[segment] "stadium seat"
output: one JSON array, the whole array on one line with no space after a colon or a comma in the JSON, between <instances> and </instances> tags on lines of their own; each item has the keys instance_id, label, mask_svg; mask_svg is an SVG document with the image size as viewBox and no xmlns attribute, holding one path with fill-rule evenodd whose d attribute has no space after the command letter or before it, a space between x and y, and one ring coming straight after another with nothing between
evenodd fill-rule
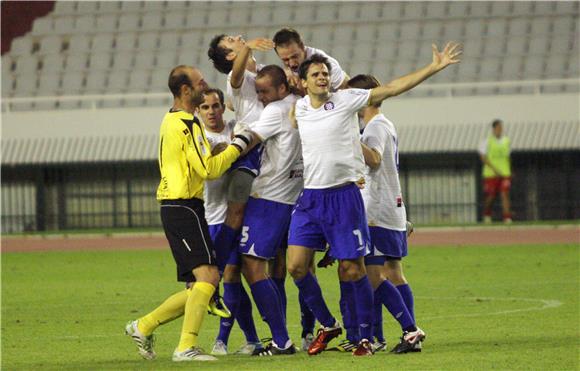
<instances>
[{"instance_id":1,"label":"stadium seat","mask_svg":"<svg viewBox=\"0 0 580 371\"><path fill-rule=\"evenodd\" d=\"M435 20L440 20L446 18L446 3L437 1L432 1L434 2L426 2L425 7L425 17L426 19Z\"/></svg>"},{"instance_id":2,"label":"stadium seat","mask_svg":"<svg viewBox=\"0 0 580 371\"><path fill-rule=\"evenodd\" d=\"M531 29L530 33L533 35L542 36L546 36L549 34L550 30L550 18L546 17L537 17L539 18L534 18L533 22L531 22Z\"/></svg>"},{"instance_id":3,"label":"stadium seat","mask_svg":"<svg viewBox=\"0 0 580 371\"><path fill-rule=\"evenodd\" d=\"M185 15L183 11L175 11L171 12L167 12L165 15L165 28L168 29L179 29L184 28L186 24L186 19L185 21L186 13Z\"/></svg>"},{"instance_id":4,"label":"stadium seat","mask_svg":"<svg viewBox=\"0 0 580 371\"><path fill-rule=\"evenodd\" d=\"M312 8L307 6L297 6L294 11L294 18L293 22L297 25L302 24L310 24L314 23L314 13ZM299 28L298 31L300 32Z\"/></svg>"},{"instance_id":5,"label":"stadium seat","mask_svg":"<svg viewBox=\"0 0 580 371\"><path fill-rule=\"evenodd\" d=\"M91 49L93 52L97 51L111 51L113 44L114 39L113 38L113 34L107 33L103 33L105 34L96 34L91 43Z\"/></svg>"},{"instance_id":6,"label":"stadium seat","mask_svg":"<svg viewBox=\"0 0 580 371\"><path fill-rule=\"evenodd\" d=\"M142 9L142 5L143 5L141 1L122 1L121 4L121 11L126 14L140 12Z\"/></svg>"},{"instance_id":7,"label":"stadium seat","mask_svg":"<svg viewBox=\"0 0 580 371\"><path fill-rule=\"evenodd\" d=\"M491 56L502 56L504 52L505 42L505 38L493 38L485 41L484 45L483 54L488 57Z\"/></svg>"},{"instance_id":8,"label":"stadium seat","mask_svg":"<svg viewBox=\"0 0 580 371\"><path fill-rule=\"evenodd\" d=\"M68 34L66 35L73 33L75 29L75 19L72 17L61 17L54 19L54 24L53 28L55 33L58 34Z\"/></svg>"},{"instance_id":9,"label":"stadium seat","mask_svg":"<svg viewBox=\"0 0 580 371\"><path fill-rule=\"evenodd\" d=\"M345 25L346 26L335 27L332 34L332 39L333 43L350 43L354 40L355 34L355 27ZM325 45L321 43L320 45Z\"/></svg>"},{"instance_id":10,"label":"stadium seat","mask_svg":"<svg viewBox=\"0 0 580 371\"><path fill-rule=\"evenodd\" d=\"M574 34L575 30L575 26L578 21L578 14L576 17L572 16L560 16L552 22L553 26L552 31L553 35L566 35Z\"/></svg>"},{"instance_id":11,"label":"stadium seat","mask_svg":"<svg viewBox=\"0 0 580 371\"><path fill-rule=\"evenodd\" d=\"M130 32L123 32L118 34L115 40L115 51L131 51L135 49L137 40L137 36L138 34Z\"/></svg>"},{"instance_id":12,"label":"stadium seat","mask_svg":"<svg viewBox=\"0 0 580 371\"><path fill-rule=\"evenodd\" d=\"M63 74L62 78L62 82L61 91L63 95L72 95L80 93L83 84L84 76L80 71L75 73L67 73Z\"/></svg>"},{"instance_id":13,"label":"stadium seat","mask_svg":"<svg viewBox=\"0 0 580 371\"><path fill-rule=\"evenodd\" d=\"M249 21L249 24L258 24L267 23L271 21L272 15L272 7L265 2L260 6L252 9L248 12L249 7L245 6L243 9L235 8L230 11L229 16L229 22L233 24L244 25ZM210 19L209 24L214 25Z\"/></svg>"},{"instance_id":14,"label":"stadium seat","mask_svg":"<svg viewBox=\"0 0 580 371\"><path fill-rule=\"evenodd\" d=\"M129 91L136 92L144 92L149 86L150 74L148 70L134 69L129 74L129 80L128 84L129 88Z\"/></svg>"},{"instance_id":15,"label":"stadium seat","mask_svg":"<svg viewBox=\"0 0 580 371\"><path fill-rule=\"evenodd\" d=\"M76 72L85 71L87 68L88 58L86 53L82 53L78 54L71 54L67 56L66 61L66 72Z\"/></svg>"},{"instance_id":16,"label":"stadium seat","mask_svg":"<svg viewBox=\"0 0 580 371\"><path fill-rule=\"evenodd\" d=\"M58 94L59 87L61 75L62 74L54 72L52 73L41 74L39 77L37 94L40 96L53 96Z\"/></svg>"},{"instance_id":17,"label":"stadium seat","mask_svg":"<svg viewBox=\"0 0 580 371\"><path fill-rule=\"evenodd\" d=\"M512 15L519 16L527 16L534 13L533 8L533 2L529 1L514 1L512 4Z\"/></svg>"},{"instance_id":18,"label":"stadium seat","mask_svg":"<svg viewBox=\"0 0 580 371\"><path fill-rule=\"evenodd\" d=\"M166 10L169 11L183 11L188 8L190 2L186 1L168 1L166 5Z\"/></svg>"},{"instance_id":19,"label":"stadium seat","mask_svg":"<svg viewBox=\"0 0 580 371\"><path fill-rule=\"evenodd\" d=\"M85 33L94 32L95 28L95 17L91 15L82 15L84 16L79 16L75 18L74 27L74 32L77 33Z\"/></svg>"},{"instance_id":20,"label":"stadium seat","mask_svg":"<svg viewBox=\"0 0 580 371\"><path fill-rule=\"evenodd\" d=\"M32 51L32 42L31 38L25 36L21 36L14 39L12 42L10 50L10 54L14 56L26 55L30 55Z\"/></svg>"},{"instance_id":21,"label":"stadium seat","mask_svg":"<svg viewBox=\"0 0 580 371\"><path fill-rule=\"evenodd\" d=\"M158 53L156 59L156 65L155 63L156 68L162 71L167 69L167 71L175 66L176 66L175 59L176 61L176 51L175 49L173 50L164 50Z\"/></svg>"},{"instance_id":22,"label":"stadium seat","mask_svg":"<svg viewBox=\"0 0 580 371\"><path fill-rule=\"evenodd\" d=\"M440 40L443 32L443 22L439 21L426 21L422 23L421 32L420 34L422 39L431 41L436 42Z\"/></svg>"},{"instance_id":23,"label":"stadium seat","mask_svg":"<svg viewBox=\"0 0 580 371\"><path fill-rule=\"evenodd\" d=\"M105 15L101 15L96 18L96 30L100 32L110 32L116 30L118 26L118 16L115 14L103 14Z\"/></svg>"},{"instance_id":24,"label":"stadium seat","mask_svg":"<svg viewBox=\"0 0 580 371\"><path fill-rule=\"evenodd\" d=\"M561 78L566 76L567 68L567 59L565 55L561 54L555 54L551 53L549 57L547 58L547 62L545 66L546 70L545 69L544 77L549 78Z\"/></svg>"},{"instance_id":25,"label":"stadium seat","mask_svg":"<svg viewBox=\"0 0 580 371\"><path fill-rule=\"evenodd\" d=\"M550 15L555 11L555 7L556 1L539 1L537 2L532 2L533 4L534 14L537 15Z\"/></svg>"},{"instance_id":26,"label":"stadium seat","mask_svg":"<svg viewBox=\"0 0 580 371\"><path fill-rule=\"evenodd\" d=\"M10 74L8 75L3 75L2 79L2 97L9 97L13 95L14 91L15 80L14 75Z\"/></svg>"},{"instance_id":27,"label":"stadium seat","mask_svg":"<svg viewBox=\"0 0 580 371\"><path fill-rule=\"evenodd\" d=\"M76 13L76 8L77 2L69 1L56 1L55 3L54 10L54 14L61 15L71 15Z\"/></svg>"},{"instance_id":28,"label":"stadium seat","mask_svg":"<svg viewBox=\"0 0 580 371\"><path fill-rule=\"evenodd\" d=\"M180 34L176 32L164 32L159 35L159 49L162 50L173 50L179 47L180 45Z\"/></svg>"},{"instance_id":29,"label":"stadium seat","mask_svg":"<svg viewBox=\"0 0 580 371\"><path fill-rule=\"evenodd\" d=\"M51 54L45 54L40 57L40 66L41 66L40 70L43 74L48 73L62 72L64 66L64 62L65 58L63 54L57 54L53 53Z\"/></svg>"},{"instance_id":30,"label":"stadium seat","mask_svg":"<svg viewBox=\"0 0 580 371\"><path fill-rule=\"evenodd\" d=\"M455 18L462 18L462 19L466 17L468 13L469 2L463 1L454 1L452 2L447 2L447 10L448 16Z\"/></svg>"},{"instance_id":31,"label":"stadium seat","mask_svg":"<svg viewBox=\"0 0 580 371\"><path fill-rule=\"evenodd\" d=\"M138 14L123 12L119 18L118 27L118 31L135 31L139 30L139 24L140 20ZM132 2L128 1L127 2L123 2L123 4Z\"/></svg>"},{"instance_id":32,"label":"stadium seat","mask_svg":"<svg viewBox=\"0 0 580 371\"><path fill-rule=\"evenodd\" d=\"M425 3L420 1L415 1L411 2L403 2L403 15L407 20L412 19L419 19L417 20L423 19L425 12Z\"/></svg>"},{"instance_id":33,"label":"stadium seat","mask_svg":"<svg viewBox=\"0 0 580 371\"><path fill-rule=\"evenodd\" d=\"M509 1L499 1L495 2L491 2L491 11L490 15L494 17L503 17L508 16L511 12L513 2Z\"/></svg>"},{"instance_id":34,"label":"stadium seat","mask_svg":"<svg viewBox=\"0 0 580 371\"><path fill-rule=\"evenodd\" d=\"M547 36L543 37L540 36L536 37L530 38L528 50L528 54L535 55L541 55L547 52L549 44L549 40Z\"/></svg>"},{"instance_id":35,"label":"stadium seat","mask_svg":"<svg viewBox=\"0 0 580 371\"><path fill-rule=\"evenodd\" d=\"M113 53L112 58L112 64L111 68L118 70L129 70L133 68L135 64L134 59L134 53L125 51L123 52L119 52Z\"/></svg>"},{"instance_id":36,"label":"stadium seat","mask_svg":"<svg viewBox=\"0 0 580 371\"><path fill-rule=\"evenodd\" d=\"M505 37L507 30L507 21L506 19L498 18L494 18L496 19L491 19L487 22L486 35L486 36L491 37Z\"/></svg>"},{"instance_id":37,"label":"stadium seat","mask_svg":"<svg viewBox=\"0 0 580 371\"><path fill-rule=\"evenodd\" d=\"M475 1L473 2L469 2L469 15L472 17L485 17L489 15L490 9L490 2L480 1Z\"/></svg>"},{"instance_id":38,"label":"stadium seat","mask_svg":"<svg viewBox=\"0 0 580 371\"><path fill-rule=\"evenodd\" d=\"M138 34L137 43L137 49L140 51L150 50L154 50L157 49L158 45L158 33L156 32L143 32Z\"/></svg>"},{"instance_id":39,"label":"stadium seat","mask_svg":"<svg viewBox=\"0 0 580 371\"><path fill-rule=\"evenodd\" d=\"M36 73L32 74L27 73L21 74L16 75L16 83L14 93L15 96L30 96L35 94L37 90L37 78Z\"/></svg>"},{"instance_id":40,"label":"stadium seat","mask_svg":"<svg viewBox=\"0 0 580 371\"><path fill-rule=\"evenodd\" d=\"M27 74L32 75L37 72L39 62L36 56L21 56L15 59L16 64L15 73L20 74Z\"/></svg>"},{"instance_id":41,"label":"stadium seat","mask_svg":"<svg viewBox=\"0 0 580 371\"><path fill-rule=\"evenodd\" d=\"M373 62L373 56L374 44L364 43L357 42L354 46L353 51L352 64L358 69L359 64L368 64L369 62ZM379 63L381 62L376 61Z\"/></svg>"},{"instance_id":42,"label":"stadium seat","mask_svg":"<svg viewBox=\"0 0 580 371\"><path fill-rule=\"evenodd\" d=\"M469 39L473 39L480 38L484 35L484 21L482 20L475 19L471 19L466 22L465 29L465 37Z\"/></svg>"},{"instance_id":43,"label":"stadium seat","mask_svg":"<svg viewBox=\"0 0 580 371\"><path fill-rule=\"evenodd\" d=\"M134 62L134 67L138 69L150 69L154 67L155 63L155 58L158 53L159 52L150 50L151 51L148 51L140 52L135 55Z\"/></svg>"},{"instance_id":44,"label":"stadium seat","mask_svg":"<svg viewBox=\"0 0 580 371\"><path fill-rule=\"evenodd\" d=\"M121 93L127 91L128 81L128 71L119 70L115 70L108 74L106 89L107 87L107 93Z\"/></svg>"},{"instance_id":45,"label":"stadium seat","mask_svg":"<svg viewBox=\"0 0 580 371\"><path fill-rule=\"evenodd\" d=\"M204 8L203 10L199 9L190 9L185 13L186 17L186 29L189 33L196 29L201 29L206 26L207 11Z\"/></svg>"},{"instance_id":46,"label":"stadium seat","mask_svg":"<svg viewBox=\"0 0 580 371\"><path fill-rule=\"evenodd\" d=\"M181 47L184 48L192 48L196 49L200 46L202 45L202 35L200 32L188 31L181 36ZM209 38L207 41L207 45L209 46L209 40L210 42ZM213 31L210 36L213 37ZM204 45L205 47L205 42Z\"/></svg>"},{"instance_id":47,"label":"stadium seat","mask_svg":"<svg viewBox=\"0 0 580 371\"><path fill-rule=\"evenodd\" d=\"M98 94L104 91L105 87L105 83L107 78L105 71L99 70L91 70L91 73L87 74L86 92L93 94Z\"/></svg>"},{"instance_id":48,"label":"stadium seat","mask_svg":"<svg viewBox=\"0 0 580 371\"><path fill-rule=\"evenodd\" d=\"M86 52L90 50L89 46L90 44L90 39L87 35L81 34L76 34L71 36L68 40L68 46L67 50L69 53L73 53Z\"/></svg>"},{"instance_id":49,"label":"stadium seat","mask_svg":"<svg viewBox=\"0 0 580 371\"><path fill-rule=\"evenodd\" d=\"M40 46L38 52L43 54L50 53L60 53L62 50L62 41L60 36L49 35L41 39Z\"/></svg>"},{"instance_id":50,"label":"stadium seat","mask_svg":"<svg viewBox=\"0 0 580 371\"><path fill-rule=\"evenodd\" d=\"M420 26L418 22L405 22L401 24L400 33L400 39L405 40L418 40L420 37Z\"/></svg>"},{"instance_id":51,"label":"stadium seat","mask_svg":"<svg viewBox=\"0 0 580 371\"><path fill-rule=\"evenodd\" d=\"M316 10L316 14L315 21L318 23L323 23L330 24L335 22L338 16L337 11L337 6L335 2L317 2Z\"/></svg>"},{"instance_id":52,"label":"stadium seat","mask_svg":"<svg viewBox=\"0 0 580 371\"><path fill-rule=\"evenodd\" d=\"M359 19L359 9L361 5L360 3L346 2L338 2L338 21L343 22L353 22Z\"/></svg>"},{"instance_id":53,"label":"stadium seat","mask_svg":"<svg viewBox=\"0 0 580 371\"><path fill-rule=\"evenodd\" d=\"M443 37L444 41L453 40L459 40L463 37L464 20L446 20L444 24Z\"/></svg>"},{"instance_id":54,"label":"stadium seat","mask_svg":"<svg viewBox=\"0 0 580 371\"><path fill-rule=\"evenodd\" d=\"M524 64L523 75L524 79L538 79L542 77L544 69L544 65L540 58L527 58L524 60Z\"/></svg>"},{"instance_id":55,"label":"stadium seat","mask_svg":"<svg viewBox=\"0 0 580 371\"><path fill-rule=\"evenodd\" d=\"M141 20L141 30L150 31L155 30L159 30L163 29L163 23L164 21L162 13L144 13Z\"/></svg>"},{"instance_id":56,"label":"stadium seat","mask_svg":"<svg viewBox=\"0 0 580 371\"><path fill-rule=\"evenodd\" d=\"M511 55L522 55L524 54L526 49L527 37L524 37L520 36L518 37L511 37L507 38L506 52L508 56Z\"/></svg>"},{"instance_id":57,"label":"stadium seat","mask_svg":"<svg viewBox=\"0 0 580 371\"><path fill-rule=\"evenodd\" d=\"M160 13L160 14L164 12L166 5L167 1L145 1L143 2L143 6L142 8L143 12L156 13Z\"/></svg>"},{"instance_id":58,"label":"stadium seat","mask_svg":"<svg viewBox=\"0 0 580 371\"><path fill-rule=\"evenodd\" d=\"M526 18L516 18L511 20L510 20L508 25L509 29L509 35L512 36L521 36L528 35L529 33L529 20Z\"/></svg>"},{"instance_id":59,"label":"stadium seat","mask_svg":"<svg viewBox=\"0 0 580 371\"><path fill-rule=\"evenodd\" d=\"M575 14L577 18L578 17L579 7L579 3L575 1L559 1L556 3L556 7L555 11L557 14L566 15L571 15Z\"/></svg>"},{"instance_id":60,"label":"stadium seat","mask_svg":"<svg viewBox=\"0 0 580 371\"><path fill-rule=\"evenodd\" d=\"M560 54L569 53L573 49L574 41L570 35L566 35L550 39L550 55L556 54ZM578 52L577 50L576 48L576 52ZM577 46L577 40L576 43Z\"/></svg>"},{"instance_id":61,"label":"stadium seat","mask_svg":"<svg viewBox=\"0 0 580 371\"><path fill-rule=\"evenodd\" d=\"M91 74L93 70L105 70L110 68L111 64L111 53L107 52L94 52L90 54L89 63L89 67Z\"/></svg>"},{"instance_id":62,"label":"stadium seat","mask_svg":"<svg viewBox=\"0 0 580 371\"><path fill-rule=\"evenodd\" d=\"M400 21L403 17L402 13L403 9L401 2L394 2L374 3L366 3L361 9L361 14L360 19L363 20L371 19L375 19L379 20L384 19L388 21Z\"/></svg>"},{"instance_id":63,"label":"stadium seat","mask_svg":"<svg viewBox=\"0 0 580 371\"><path fill-rule=\"evenodd\" d=\"M99 1L98 8L99 13L103 14L106 13L120 13L121 9L121 6L122 2L118 1Z\"/></svg>"},{"instance_id":64,"label":"stadium seat","mask_svg":"<svg viewBox=\"0 0 580 371\"><path fill-rule=\"evenodd\" d=\"M53 19L49 17L45 16L45 17L36 18L34 21L32 29L32 34L35 35L45 35L53 31Z\"/></svg>"},{"instance_id":65,"label":"stadium seat","mask_svg":"<svg viewBox=\"0 0 580 371\"><path fill-rule=\"evenodd\" d=\"M380 41L377 37L377 27L373 23L368 25L362 25L354 27L355 33L355 37L358 42L375 42L378 40L377 46L380 47ZM336 41L336 36L335 39Z\"/></svg>"},{"instance_id":66,"label":"stadium seat","mask_svg":"<svg viewBox=\"0 0 580 371\"><path fill-rule=\"evenodd\" d=\"M486 57L484 61L481 65L480 78L481 80L490 81L497 81L499 77L501 59L497 57L491 57L493 58Z\"/></svg>"},{"instance_id":67,"label":"stadium seat","mask_svg":"<svg viewBox=\"0 0 580 371\"><path fill-rule=\"evenodd\" d=\"M294 17L294 9L297 7L296 2L277 2L275 7L275 11L273 11L272 16L272 23L277 26L277 29L291 24Z\"/></svg>"},{"instance_id":68,"label":"stadium seat","mask_svg":"<svg viewBox=\"0 0 580 371\"><path fill-rule=\"evenodd\" d=\"M151 75L150 83L150 87L151 91L166 91L168 88L168 82L169 70L163 70L159 68L153 71Z\"/></svg>"},{"instance_id":69,"label":"stadium seat","mask_svg":"<svg viewBox=\"0 0 580 371\"><path fill-rule=\"evenodd\" d=\"M76 13L79 14L93 14L97 12L99 3L98 1L79 1L77 2Z\"/></svg>"}]
</instances>

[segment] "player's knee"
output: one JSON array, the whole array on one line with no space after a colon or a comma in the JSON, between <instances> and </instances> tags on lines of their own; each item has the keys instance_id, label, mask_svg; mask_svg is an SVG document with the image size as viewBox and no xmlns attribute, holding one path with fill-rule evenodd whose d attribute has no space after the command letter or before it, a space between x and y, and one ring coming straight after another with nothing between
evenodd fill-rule
<instances>
[{"instance_id":1,"label":"player's knee","mask_svg":"<svg viewBox=\"0 0 580 371\"><path fill-rule=\"evenodd\" d=\"M303 264L300 262L291 261L287 263L287 268L288 272L292 277L295 280L299 280L305 277L308 271L308 267L307 264Z\"/></svg>"},{"instance_id":2,"label":"player's knee","mask_svg":"<svg viewBox=\"0 0 580 371\"><path fill-rule=\"evenodd\" d=\"M241 281L241 275L239 267L234 265L226 265L225 270L224 268L223 279L224 283L236 283Z\"/></svg>"},{"instance_id":3,"label":"player's knee","mask_svg":"<svg viewBox=\"0 0 580 371\"><path fill-rule=\"evenodd\" d=\"M245 203L229 202L227 208L225 224L226 224L233 229L237 230L241 228L243 221L244 214L245 208Z\"/></svg>"},{"instance_id":4,"label":"player's knee","mask_svg":"<svg viewBox=\"0 0 580 371\"><path fill-rule=\"evenodd\" d=\"M219 282L219 275L218 268L213 265L204 265L193 269L193 273L196 279L196 282L205 282L211 284L216 287L218 286Z\"/></svg>"},{"instance_id":5,"label":"player's knee","mask_svg":"<svg viewBox=\"0 0 580 371\"><path fill-rule=\"evenodd\" d=\"M340 263L338 271L339 271L339 276L342 281L357 281L361 279L366 275L366 271L363 264L357 260L342 260Z\"/></svg>"}]
</instances>

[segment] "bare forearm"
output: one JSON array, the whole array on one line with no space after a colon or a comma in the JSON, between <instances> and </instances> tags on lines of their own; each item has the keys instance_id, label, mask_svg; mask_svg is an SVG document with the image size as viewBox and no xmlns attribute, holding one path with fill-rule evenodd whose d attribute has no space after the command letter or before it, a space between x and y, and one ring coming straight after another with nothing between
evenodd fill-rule
<instances>
[{"instance_id":1,"label":"bare forearm","mask_svg":"<svg viewBox=\"0 0 580 371\"><path fill-rule=\"evenodd\" d=\"M368 166L372 169L376 169L380 166L381 160L379 153L378 153L374 150L363 143L361 143L362 150L365 163Z\"/></svg>"},{"instance_id":2,"label":"bare forearm","mask_svg":"<svg viewBox=\"0 0 580 371\"><path fill-rule=\"evenodd\" d=\"M251 55L251 49L245 45L237 56L233 64L231 77L230 81L230 85L235 89L239 88L242 84L244 75L246 69L247 63Z\"/></svg>"},{"instance_id":3,"label":"bare forearm","mask_svg":"<svg viewBox=\"0 0 580 371\"><path fill-rule=\"evenodd\" d=\"M405 92L413 88L425 80L439 71L432 63L416 71L404 76L391 81L386 84L373 89L372 90L369 104L373 104L378 103L390 97L396 96Z\"/></svg>"}]
</instances>

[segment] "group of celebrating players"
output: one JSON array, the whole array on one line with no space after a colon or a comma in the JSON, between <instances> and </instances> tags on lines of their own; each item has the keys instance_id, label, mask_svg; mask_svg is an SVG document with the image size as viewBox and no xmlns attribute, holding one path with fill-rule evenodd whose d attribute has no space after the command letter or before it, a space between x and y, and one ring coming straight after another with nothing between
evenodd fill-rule
<instances>
[{"instance_id":1,"label":"group of celebrating players","mask_svg":"<svg viewBox=\"0 0 580 371\"><path fill-rule=\"evenodd\" d=\"M125 330L136 343L140 354L147 359L155 358L153 331L160 325L184 315L180 341L173 355L173 361L217 360L197 346L197 338L206 310L221 316L219 333L210 354L228 355L228 339L235 320L244 334L247 342L235 353L258 356L291 355L299 348L314 356L326 350L331 340L340 336L344 329L347 335L334 349L351 352L355 356L368 356L387 348L381 325L383 305L400 324L403 335L392 353L420 352L426 334L415 323L412 292L402 272L401 259L407 255L407 237L413 225L408 224L399 181L398 139L395 127L380 111L381 101L409 90L451 64L459 63L460 45L449 42L441 52L433 45L433 61L423 68L383 85L373 76L361 74L350 78L341 68L339 62L322 51L305 45L296 29L283 28L272 39L262 38L246 41L240 36L218 35L211 40L208 55L217 70L227 75L226 98L220 89L208 88L200 71L191 66L176 66L171 72L168 84L174 96L174 106L165 116L160 130L159 161L161 180L156 197L161 202L161 218L177 267L179 281L187 282L187 288L171 296L155 310L127 324ZM315 251L327 251L317 267L326 267L338 260L341 323L329 310L315 275L314 260ZM302 331L300 347L291 342L287 328L285 278L288 271L299 291ZM271 340L265 344L258 336L252 316L252 303L241 281L243 275L260 314L271 330ZM274 50L285 66L258 64L253 53ZM225 123L223 116L226 106L234 112L235 120ZM215 290L223 278L223 300ZM315 321L321 326L314 334Z\"/></svg>"}]
</instances>

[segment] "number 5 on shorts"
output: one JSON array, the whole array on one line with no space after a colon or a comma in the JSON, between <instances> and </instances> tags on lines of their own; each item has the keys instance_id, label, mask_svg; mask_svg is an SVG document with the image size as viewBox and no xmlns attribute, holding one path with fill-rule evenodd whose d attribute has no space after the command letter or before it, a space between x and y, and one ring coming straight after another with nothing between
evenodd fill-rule
<instances>
[{"instance_id":1,"label":"number 5 on shorts","mask_svg":"<svg viewBox=\"0 0 580 371\"><path fill-rule=\"evenodd\" d=\"M242 229L241 233L242 237L240 241L241 244L245 244L248 241L249 237L249 226L243 226Z\"/></svg>"}]
</instances>

